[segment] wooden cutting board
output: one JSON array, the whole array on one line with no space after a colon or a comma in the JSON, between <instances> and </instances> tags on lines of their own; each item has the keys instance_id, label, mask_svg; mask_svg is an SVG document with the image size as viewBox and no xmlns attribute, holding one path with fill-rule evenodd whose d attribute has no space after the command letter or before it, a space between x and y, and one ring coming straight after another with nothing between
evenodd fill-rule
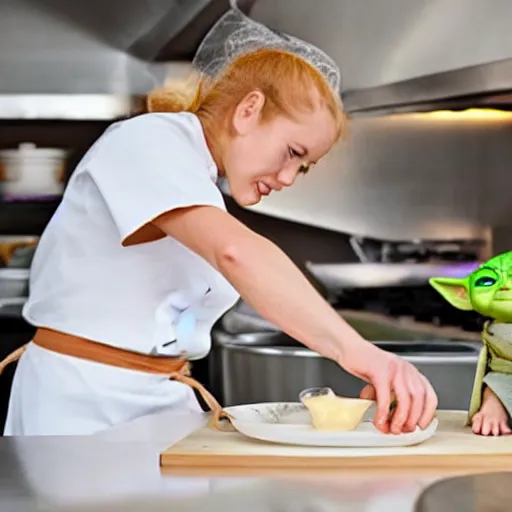
<instances>
[{"instance_id":1,"label":"wooden cutting board","mask_svg":"<svg viewBox=\"0 0 512 512\"><path fill-rule=\"evenodd\" d=\"M494 470L512 470L512 436L484 437L473 434L469 428L464 426L467 415L461 411L441 411L437 414L439 425L435 436L422 444L410 447L388 448L333 448L292 446L269 443L250 439L236 432L222 432L206 427L196 431L160 454L160 464L163 469L179 468L181 471L193 468L210 468L240 470L245 468L270 470L274 469L287 470L296 470L302 468L310 470L329 469L344 470L379 469L400 466L401 469L435 469L443 467L445 473L463 473Z\"/></svg>"}]
</instances>

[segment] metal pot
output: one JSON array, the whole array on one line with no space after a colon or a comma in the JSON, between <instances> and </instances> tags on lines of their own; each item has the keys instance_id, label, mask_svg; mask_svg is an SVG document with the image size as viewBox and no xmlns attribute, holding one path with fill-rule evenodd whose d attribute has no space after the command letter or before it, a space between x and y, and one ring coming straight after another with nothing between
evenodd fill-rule
<instances>
[{"instance_id":1,"label":"metal pot","mask_svg":"<svg viewBox=\"0 0 512 512\"><path fill-rule=\"evenodd\" d=\"M213 346L210 362L210 386L215 395L227 406L249 403L284 401L297 401L299 393L306 388L327 386L342 396L357 396L365 383L348 373L332 361L305 347L283 333L259 333L231 334L219 328L212 330ZM431 382L438 394L440 408L451 409L464 409L468 407L480 347L477 343L457 341L440 340L436 341L386 341L374 343L384 349L398 354L416 366Z\"/></svg>"},{"instance_id":2,"label":"metal pot","mask_svg":"<svg viewBox=\"0 0 512 512\"><path fill-rule=\"evenodd\" d=\"M4 200L28 198L54 198L62 195L64 188L64 175L67 151L59 148L38 148L32 143L21 143L17 149L6 149L0 151L0 187Z\"/></svg>"},{"instance_id":3,"label":"metal pot","mask_svg":"<svg viewBox=\"0 0 512 512\"><path fill-rule=\"evenodd\" d=\"M29 278L30 270L25 268L0 268L0 299L20 298L24 298L28 297L29 285Z\"/></svg>"}]
</instances>

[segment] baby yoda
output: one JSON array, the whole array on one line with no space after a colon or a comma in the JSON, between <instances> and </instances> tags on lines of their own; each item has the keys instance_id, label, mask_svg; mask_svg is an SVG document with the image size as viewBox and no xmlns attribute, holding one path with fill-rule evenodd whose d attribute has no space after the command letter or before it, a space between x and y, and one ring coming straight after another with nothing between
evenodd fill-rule
<instances>
[{"instance_id":1,"label":"baby yoda","mask_svg":"<svg viewBox=\"0 0 512 512\"><path fill-rule=\"evenodd\" d=\"M429 283L452 305L458 309L477 312L490 319L485 324L482 334L483 345L478 362L468 416L468 423L476 435L504 435L512 432L512 262L512 251L493 257L465 278L432 278Z\"/></svg>"}]
</instances>

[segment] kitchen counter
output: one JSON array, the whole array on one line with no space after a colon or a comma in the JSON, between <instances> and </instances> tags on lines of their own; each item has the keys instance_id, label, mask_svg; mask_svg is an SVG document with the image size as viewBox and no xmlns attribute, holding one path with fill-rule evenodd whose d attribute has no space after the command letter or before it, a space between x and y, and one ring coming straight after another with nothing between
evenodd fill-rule
<instances>
[{"instance_id":1,"label":"kitchen counter","mask_svg":"<svg viewBox=\"0 0 512 512\"><path fill-rule=\"evenodd\" d=\"M93 436L0 438L0 510L8 512L77 511L100 510L104 512L140 510L147 512L176 509L193 512L217 504L216 510L245 508L252 511L290 510L371 512L393 506L397 512L412 512L414 502L422 489L443 476L435 470L428 475L404 474L397 468L387 477L379 473L341 474L332 472L326 475L288 474L255 476L186 474L177 470L174 475L162 474L159 465L159 452L207 423L206 415L198 412L171 414L166 412L138 420Z\"/></svg>"}]
</instances>

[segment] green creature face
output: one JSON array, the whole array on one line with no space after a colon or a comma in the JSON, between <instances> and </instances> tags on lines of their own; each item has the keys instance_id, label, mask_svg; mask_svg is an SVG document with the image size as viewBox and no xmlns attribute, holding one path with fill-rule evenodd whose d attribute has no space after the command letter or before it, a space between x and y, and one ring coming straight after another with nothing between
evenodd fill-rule
<instances>
[{"instance_id":1,"label":"green creature face","mask_svg":"<svg viewBox=\"0 0 512 512\"><path fill-rule=\"evenodd\" d=\"M512 323L512 251L491 258L470 274L464 278L431 278L429 282L446 300L458 309L477 312L496 321L506 323Z\"/></svg>"}]
</instances>

